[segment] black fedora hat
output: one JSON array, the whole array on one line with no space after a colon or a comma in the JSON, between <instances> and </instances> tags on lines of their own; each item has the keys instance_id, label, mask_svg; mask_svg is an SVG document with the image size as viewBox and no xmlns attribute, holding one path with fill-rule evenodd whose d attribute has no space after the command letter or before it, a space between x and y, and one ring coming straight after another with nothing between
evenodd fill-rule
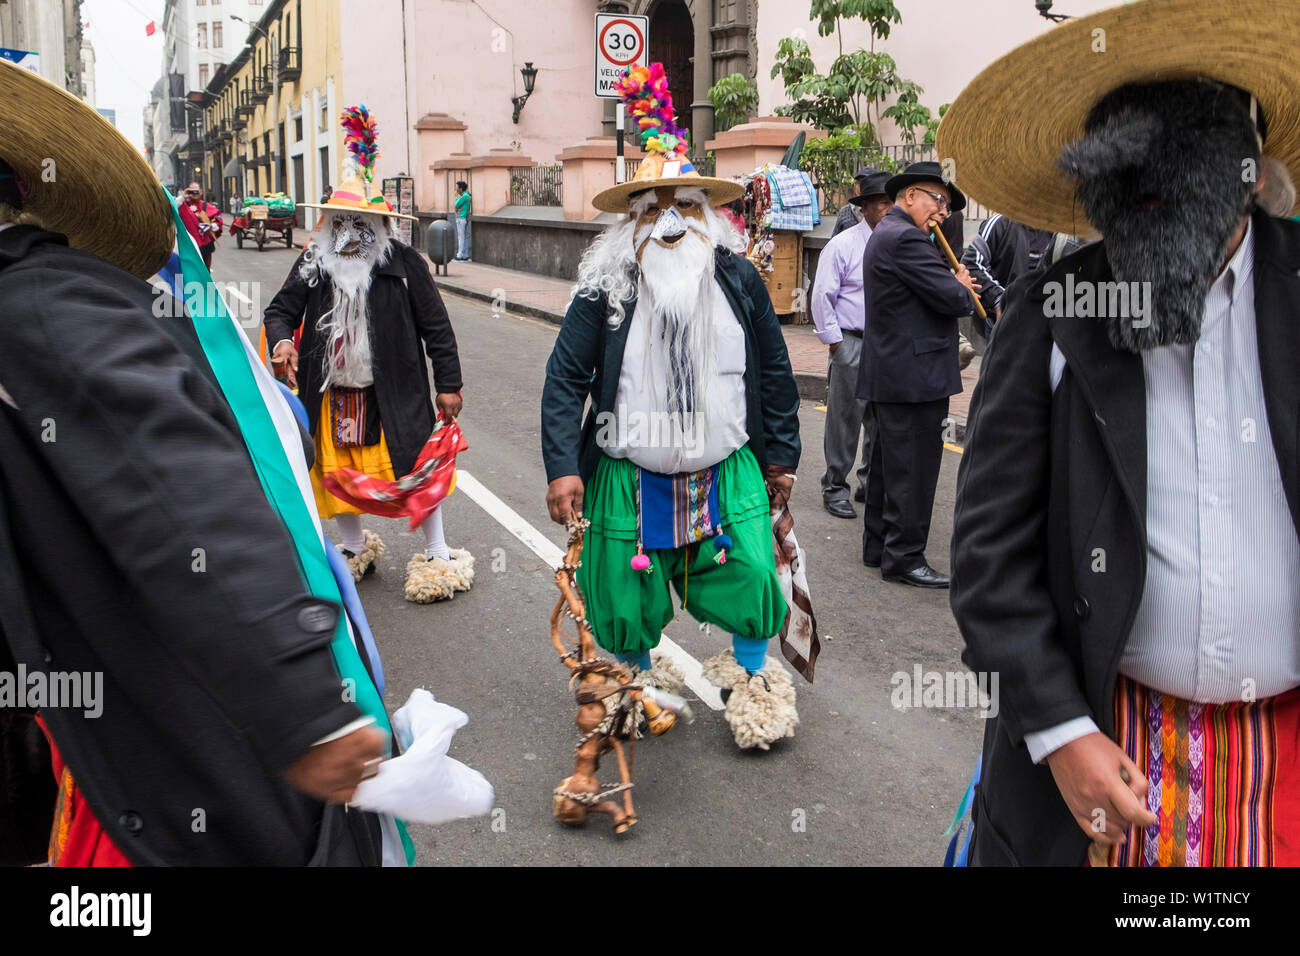
<instances>
[{"instance_id":1,"label":"black fedora hat","mask_svg":"<svg viewBox=\"0 0 1300 956\"><path fill-rule=\"evenodd\" d=\"M861 207L871 198L887 195L887 184L890 178L890 173L872 172L871 174L858 180L859 188L859 194L850 198L848 202Z\"/></svg>"},{"instance_id":2,"label":"black fedora hat","mask_svg":"<svg viewBox=\"0 0 1300 956\"><path fill-rule=\"evenodd\" d=\"M886 193L893 201L901 190L913 185L924 183L934 183L942 185L951 192L950 208L954 212L960 211L966 206L966 197L956 186L954 182L946 178L940 163L931 161L924 161L910 164L904 172L894 175L886 185Z\"/></svg>"}]
</instances>

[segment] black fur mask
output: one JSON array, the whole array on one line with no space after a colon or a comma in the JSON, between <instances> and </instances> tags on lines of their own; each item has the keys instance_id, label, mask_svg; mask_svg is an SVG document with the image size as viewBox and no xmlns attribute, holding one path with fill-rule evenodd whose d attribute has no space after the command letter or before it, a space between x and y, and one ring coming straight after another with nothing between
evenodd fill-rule
<instances>
[{"instance_id":1,"label":"black fur mask","mask_svg":"<svg viewBox=\"0 0 1300 956\"><path fill-rule=\"evenodd\" d=\"M1077 196L1090 222L1101 232L1112 271L1121 282L1149 282L1149 327L1134 327L1133 317L1109 317L1108 332L1114 347L1134 352L1173 343L1192 344L1199 338L1206 294L1221 268L1226 247L1243 214L1249 210L1261 153L1251 118L1236 92L1209 82L1188 80L1124 86L1105 96L1090 113L1084 137L1064 149L1057 164L1078 181Z\"/></svg>"}]
</instances>

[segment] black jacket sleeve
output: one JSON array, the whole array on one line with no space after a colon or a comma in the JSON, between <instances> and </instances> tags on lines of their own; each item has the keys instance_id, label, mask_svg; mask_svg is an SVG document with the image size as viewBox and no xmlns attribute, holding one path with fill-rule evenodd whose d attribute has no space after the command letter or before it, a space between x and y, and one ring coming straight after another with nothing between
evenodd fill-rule
<instances>
[{"instance_id":1,"label":"black jacket sleeve","mask_svg":"<svg viewBox=\"0 0 1300 956\"><path fill-rule=\"evenodd\" d=\"M907 229L900 232L895 252L895 268L902 282L924 303L936 313L956 318L969 314L974 308L969 290L955 278L945 262L942 254L934 245L931 239L920 229Z\"/></svg>"},{"instance_id":2,"label":"black jacket sleeve","mask_svg":"<svg viewBox=\"0 0 1300 956\"><path fill-rule=\"evenodd\" d=\"M456 392L462 390L463 384L456 339L449 316L427 265L415 250L402 244L401 248L408 277L408 288L415 324L423 341L433 369L436 392L441 393Z\"/></svg>"},{"instance_id":3,"label":"black jacket sleeve","mask_svg":"<svg viewBox=\"0 0 1300 956\"><path fill-rule=\"evenodd\" d=\"M1010 222L999 215L984 225L963 254L962 260L977 284L981 285L980 295L982 303L989 316L993 316L1005 293L1005 286L994 273L994 265L1003 244L1012 239L1010 235Z\"/></svg>"},{"instance_id":4,"label":"black jacket sleeve","mask_svg":"<svg viewBox=\"0 0 1300 956\"><path fill-rule=\"evenodd\" d=\"M789 359L785 339L765 285L756 268L747 260L737 256L747 292L754 306L752 318L759 364L759 394L763 418L762 425L768 465L780 466L793 472L798 466L801 455L798 412L800 403L798 390Z\"/></svg>"},{"instance_id":5,"label":"black jacket sleeve","mask_svg":"<svg viewBox=\"0 0 1300 956\"><path fill-rule=\"evenodd\" d=\"M581 423L584 406L593 381L602 343L601 324L606 321L607 307L603 295L598 301L577 295L570 304L546 367L546 378L541 399L541 432L543 457L548 483L560 477L580 474ZM628 315L625 321L631 321L631 306L627 303Z\"/></svg>"},{"instance_id":6,"label":"black jacket sleeve","mask_svg":"<svg viewBox=\"0 0 1300 956\"><path fill-rule=\"evenodd\" d=\"M282 768L307 751L313 742L360 716L357 707L345 702L330 647L338 608L309 595L298 572L296 553L257 480L234 421L221 398L150 316L148 288L123 275L119 286L99 281L89 296L85 277L68 268L7 269L0 292L6 303L23 302L21 321L0 322L0 380L12 397L19 423L92 533L108 551L126 586L123 595L141 621L137 633L104 635L95 649L118 679L140 689L136 702L160 723L173 719L175 687L150 687L148 660L159 655L188 671L193 682L251 742L269 768Z\"/></svg>"},{"instance_id":7,"label":"black jacket sleeve","mask_svg":"<svg viewBox=\"0 0 1300 956\"><path fill-rule=\"evenodd\" d=\"M967 647L962 658L973 670L998 674L1002 725L1017 744L1026 732L1041 731L1079 716L1092 716L1068 652L1058 637L1058 616L1046 584L1047 519L1050 472L1050 424L1052 397L1049 370L1052 340L1042 313L1024 299L1028 278L1013 284L997 334L989 346L970 407L965 448L958 477L951 560L951 607Z\"/></svg>"},{"instance_id":8,"label":"black jacket sleeve","mask_svg":"<svg viewBox=\"0 0 1300 956\"><path fill-rule=\"evenodd\" d=\"M294 331L301 326L307 301L309 287L300 274L304 260L305 252L296 260L282 286L265 309L263 321L267 338L267 349L271 350L281 340L292 339Z\"/></svg>"}]
</instances>

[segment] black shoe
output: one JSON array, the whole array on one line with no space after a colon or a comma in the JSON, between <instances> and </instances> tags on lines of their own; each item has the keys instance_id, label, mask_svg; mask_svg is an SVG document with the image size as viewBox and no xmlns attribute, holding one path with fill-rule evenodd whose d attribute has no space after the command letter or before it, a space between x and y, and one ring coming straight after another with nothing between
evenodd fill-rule
<instances>
[{"instance_id":1,"label":"black shoe","mask_svg":"<svg viewBox=\"0 0 1300 956\"><path fill-rule=\"evenodd\" d=\"M881 559L878 558L870 560L864 557L863 560L863 565L868 568L879 569L881 566Z\"/></svg>"},{"instance_id":2,"label":"black shoe","mask_svg":"<svg viewBox=\"0 0 1300 956\"><path fill-rule=\"evenodd\" d=\"M854 491L853 500L859 503L865 503L866 499L865 489L860 486Z\"/></svg>"},{"instance_id":3,"label":"black shoe","mask_svg":"<svg viewBox=\"0 0 1300 956\"><path fill-rule=\"evenodd\" d=\"M949 578L940 574L926 563L916 568L902 574L882 574L882 579L888 582L902 583L916 587L935 589L945 589L949 587Z\"/></svg>"},{"instance_id":4,"label":"black shoe","mask_svg":"<svg viewBox=\"0 0 1300 956\"><path fill-rule=\"evenodd\" d=\"M825 510L833 516L846 519L856 519L857 515L855 510L847 500L838 500L830 501L824 500L824 504Z\"/></svg>"}]
</instances>

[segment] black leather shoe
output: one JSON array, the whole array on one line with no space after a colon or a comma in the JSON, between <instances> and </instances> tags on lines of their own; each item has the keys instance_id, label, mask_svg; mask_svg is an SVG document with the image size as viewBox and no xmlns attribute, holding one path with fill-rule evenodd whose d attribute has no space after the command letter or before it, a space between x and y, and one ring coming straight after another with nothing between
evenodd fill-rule
<instances>
[{"instance_id":1,"label":"black leather shoe","mask_svg":"<svg viewBox=\"0 0 1300 956\"><path fill-rule=\"evenodd\" d=\"M824 501L825 510L833 516L846 519L857 519L857 512L847 500L836 500L834 501Z\"/></svg>"},{"instance_id":2,"label":"black leather shoe","mask_svg":"<svg viewBox=\"0 0 1300 956\"><path fill-rule=\"evenodd\" d=\"M859 503L865 503L866 498L864 489L860 486L854 491L853 500Z\"/></svg>"},{"instance_id":3,"label":"black leather shoe","mask_svg":"<svg viewBox=\"0 0 1300 956\"><path fill-rule=\"evenodd\" d=\"M949 578L940 574L926 563L916 568L902 574L882 574L882 579L888 582L904 583L915 587L937 589L945 589L949 587Z\"/></svg>"}]
</instances>

